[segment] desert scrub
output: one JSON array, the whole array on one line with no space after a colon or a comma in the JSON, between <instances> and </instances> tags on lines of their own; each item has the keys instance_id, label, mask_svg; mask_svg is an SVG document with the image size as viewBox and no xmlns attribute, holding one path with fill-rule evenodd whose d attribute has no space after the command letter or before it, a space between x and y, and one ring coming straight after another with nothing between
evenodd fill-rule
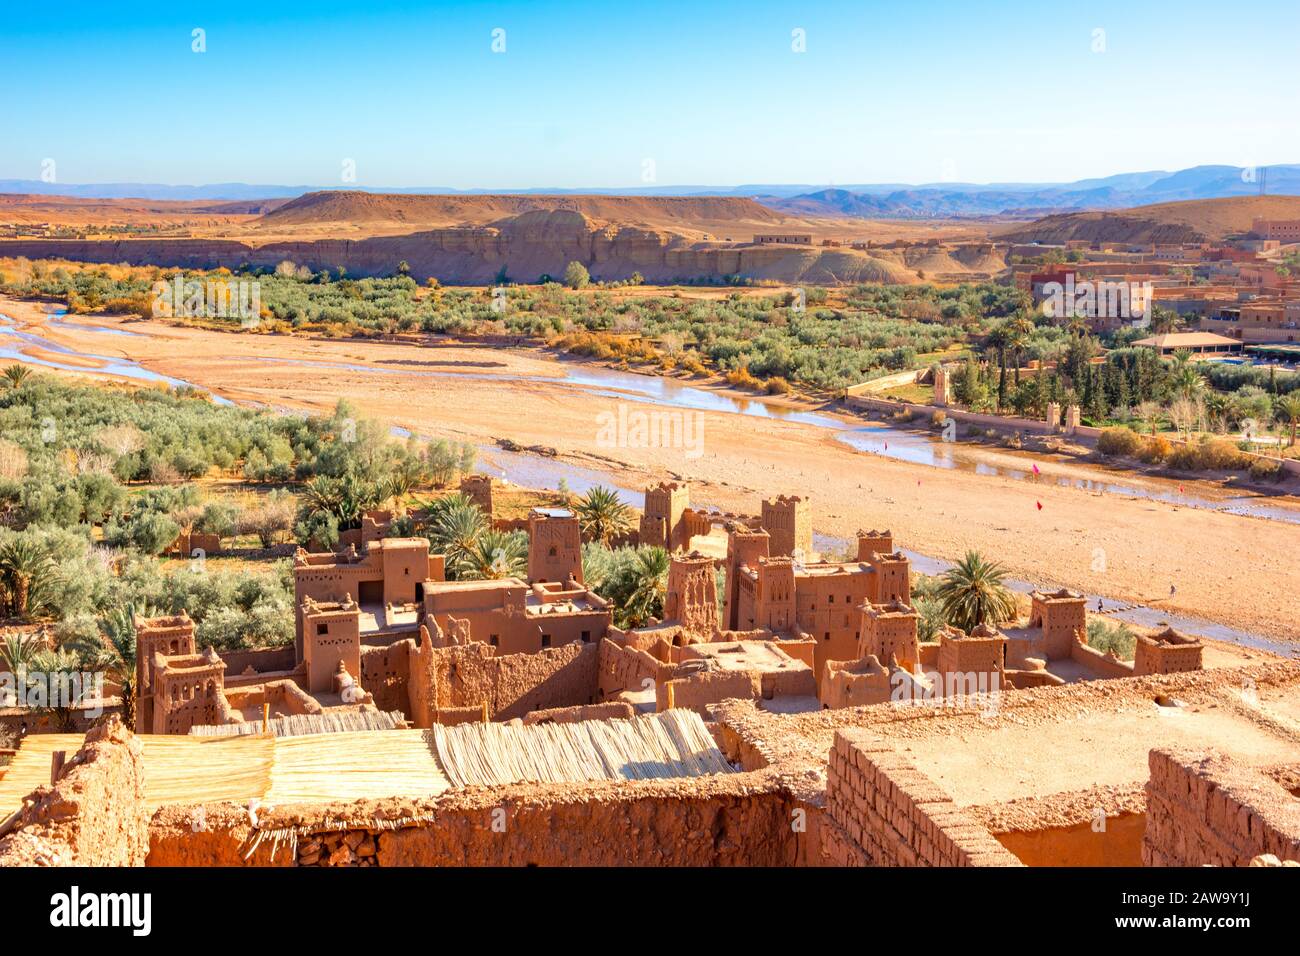
<instances>
[{"instance_id":1,"label":"desert scrub","mask_svg":"<svg viewBox=\"0 0 1300 956\"><path fill-rule=\"evenodd\" d=\"M1147 436L1142 442L1137 454L1139 460L1147 464L1158 464L1165 461L1174 449L1172 445L1165 437L1158 436Z\"/></svg>"},{"instance_id":2,"label":"desert scrub","mask_svg":"<svg viewBox=\"0 0 1300 956\"><path fill-rule=\"evenodd\" d=\"M728 384L734 387L755 391L766 391L765 384L751 373L745 365L727 371L725 378Z\"/></svg>"},{"instance_id":3,"label":"desert scrub","mask_svg":"<svg viewBox=\"0 0 1300 956\"><path fill-rule=\"evenodd\" d=\"M770 395L780 395L789 394L792 390L790 383L784 378L780 376L773 376L768 379L765 386L766 392Z\"/></svg>"},{"instance_id":4,"label":"desert scrub","mask_svg":"<svg viewBox=\"0 0 1300 956\"><path fill-rule=\"evenodd\" d=\"M1249 472L1251 479L1257 481L1277 481L1281 474L1281 462L1274 459L1260 457L1253 460L1250 467Z\"/></svg>"},{"instance_id":5,"label":"desert scrub","mask_svg":"<svg viewBox=\"0 0 1300 956\"><path fill-rule=\"evenodd\" d=\"M1250 468L1250 459L1231 442L1225 439L1215 438L1192 444L1180 445L1171 451L1166 462L1171 468L1193 471L1225 471L1244 470Z\"/></svg>"},{"instance_id":6,"label":"desert scrub","mask_svg":"<svg viewBox=\"0 0 1300 956\"><path fill-rule=\"evenodd\" d=\"M1105 429L1099 437L1097 447L1100 453L1109 457L1132 457L1137 454L1142 444L1141 438L1129 428L1120 426Z\"/></svg>"}]
</instances>

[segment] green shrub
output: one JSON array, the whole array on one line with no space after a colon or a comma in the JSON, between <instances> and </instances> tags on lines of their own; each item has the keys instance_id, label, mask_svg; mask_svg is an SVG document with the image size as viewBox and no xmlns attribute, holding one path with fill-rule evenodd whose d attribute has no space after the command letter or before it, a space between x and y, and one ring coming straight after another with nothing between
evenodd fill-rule
<instances>
[{"instance_id":1,"label":"green shrub","mask_svg":"<svg viewBox=\"0 0 1300 956\"><path fill-rule=\"evenodd\" d=\"M1137 636L1126 624L1112 624L1100 619L1091 619L1087 626L1087 642L1089 646L1103 653L1112 652L1122 660L1133 660L1136 648Z\"/></svg>"}]
</instances>

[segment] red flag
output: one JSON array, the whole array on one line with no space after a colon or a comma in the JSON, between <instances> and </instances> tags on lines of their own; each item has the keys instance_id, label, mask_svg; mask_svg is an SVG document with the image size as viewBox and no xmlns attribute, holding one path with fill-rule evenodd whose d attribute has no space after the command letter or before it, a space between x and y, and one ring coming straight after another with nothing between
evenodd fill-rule
<instances>
[{"instance_id":1,"label":"red flag","mask_svg":"<svg viewBox=\"0 0 1300 956\"><path fill-rule=\"evenodd\" d=\"M1035 464L1033 464L1032 469L1034 474L1036 475L1040 474L1039 467Z\"/></svg>"},{"instance_id":2,"label":"red flag","mask_svg":"<svg viewBox=\"0 0 1300 956\"><path fill-rule=\"evenodd\" d=\"M1037 510L1041 511L1043 507L1041 501L1037 501L1039 502L1036 502L1037 508Z\"/></svg>"}]
</instances>

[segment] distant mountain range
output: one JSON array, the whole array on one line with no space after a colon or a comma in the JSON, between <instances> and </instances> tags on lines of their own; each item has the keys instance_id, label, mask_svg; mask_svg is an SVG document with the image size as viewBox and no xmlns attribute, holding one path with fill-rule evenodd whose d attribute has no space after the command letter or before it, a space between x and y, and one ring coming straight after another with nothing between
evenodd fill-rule
<instances>
[{"instance_id":1,"label":"distant mountain range","mask_svg":"<svg viewBox=\"0 0 1300 956\"><path fill-rule=\"evenodd\" d=\"M1229 166L1201 166L1175 172L1132 173L1065 184L938 184L892 189L881 187L840 187L787 196L759 195L753 197L774 209L794 215L869 218L933 218L1010 215L1037 216L1058 212L1119 209L1169 202L1259 195L1261 177L1265 180L1266 195L1300 195L1300 165L1282 165L1252 170Z\"/></svg>"},{"instance_id":2,"label":"distant mountain range","mask_svg":"<svg viewBox=\"0 0 1300 956\"><path fill-rule=\"evenodd\" d=\"M47 183L39 180L0 180L0 192L96 198L133 198L159 200L249 200L290 198L325 189L351 188L372 193L443 195L503 195L718 196L752 198L779 212L800 216L868 218L937 218L1011 215L1036 216L1065 211L1118 209L1164 202L1255 195L1260 192L1260 177L1266 178L1267 195L1300 195L1300 165L1276 165L1252 171L1233 166L1199 166L1174 172L1156 171L1129 173L1065 183L961 183L820 185L762 184L721 187L691 185L576 189L543 188L458 190L446 187L364 187L260 185L241 183L186 185L122 183L96 184Z\"/></svg>"}]
</instances>

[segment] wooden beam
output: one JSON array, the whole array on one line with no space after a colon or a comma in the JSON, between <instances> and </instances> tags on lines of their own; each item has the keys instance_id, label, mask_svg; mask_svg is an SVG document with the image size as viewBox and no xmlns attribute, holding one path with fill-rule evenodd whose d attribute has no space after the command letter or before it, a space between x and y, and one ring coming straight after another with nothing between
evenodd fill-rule
<instances>
[{"instance_id":1,"label":"wooden beam","mask_svg":"<svg viewBox=\"0 0 1300 956\"><path fill-rule=\"evenodd\" d=\"M66 751L62 750L56 750L51 752L51 786L56 785L63 772L66 760Z\"/></svg>"}]
</instances>

